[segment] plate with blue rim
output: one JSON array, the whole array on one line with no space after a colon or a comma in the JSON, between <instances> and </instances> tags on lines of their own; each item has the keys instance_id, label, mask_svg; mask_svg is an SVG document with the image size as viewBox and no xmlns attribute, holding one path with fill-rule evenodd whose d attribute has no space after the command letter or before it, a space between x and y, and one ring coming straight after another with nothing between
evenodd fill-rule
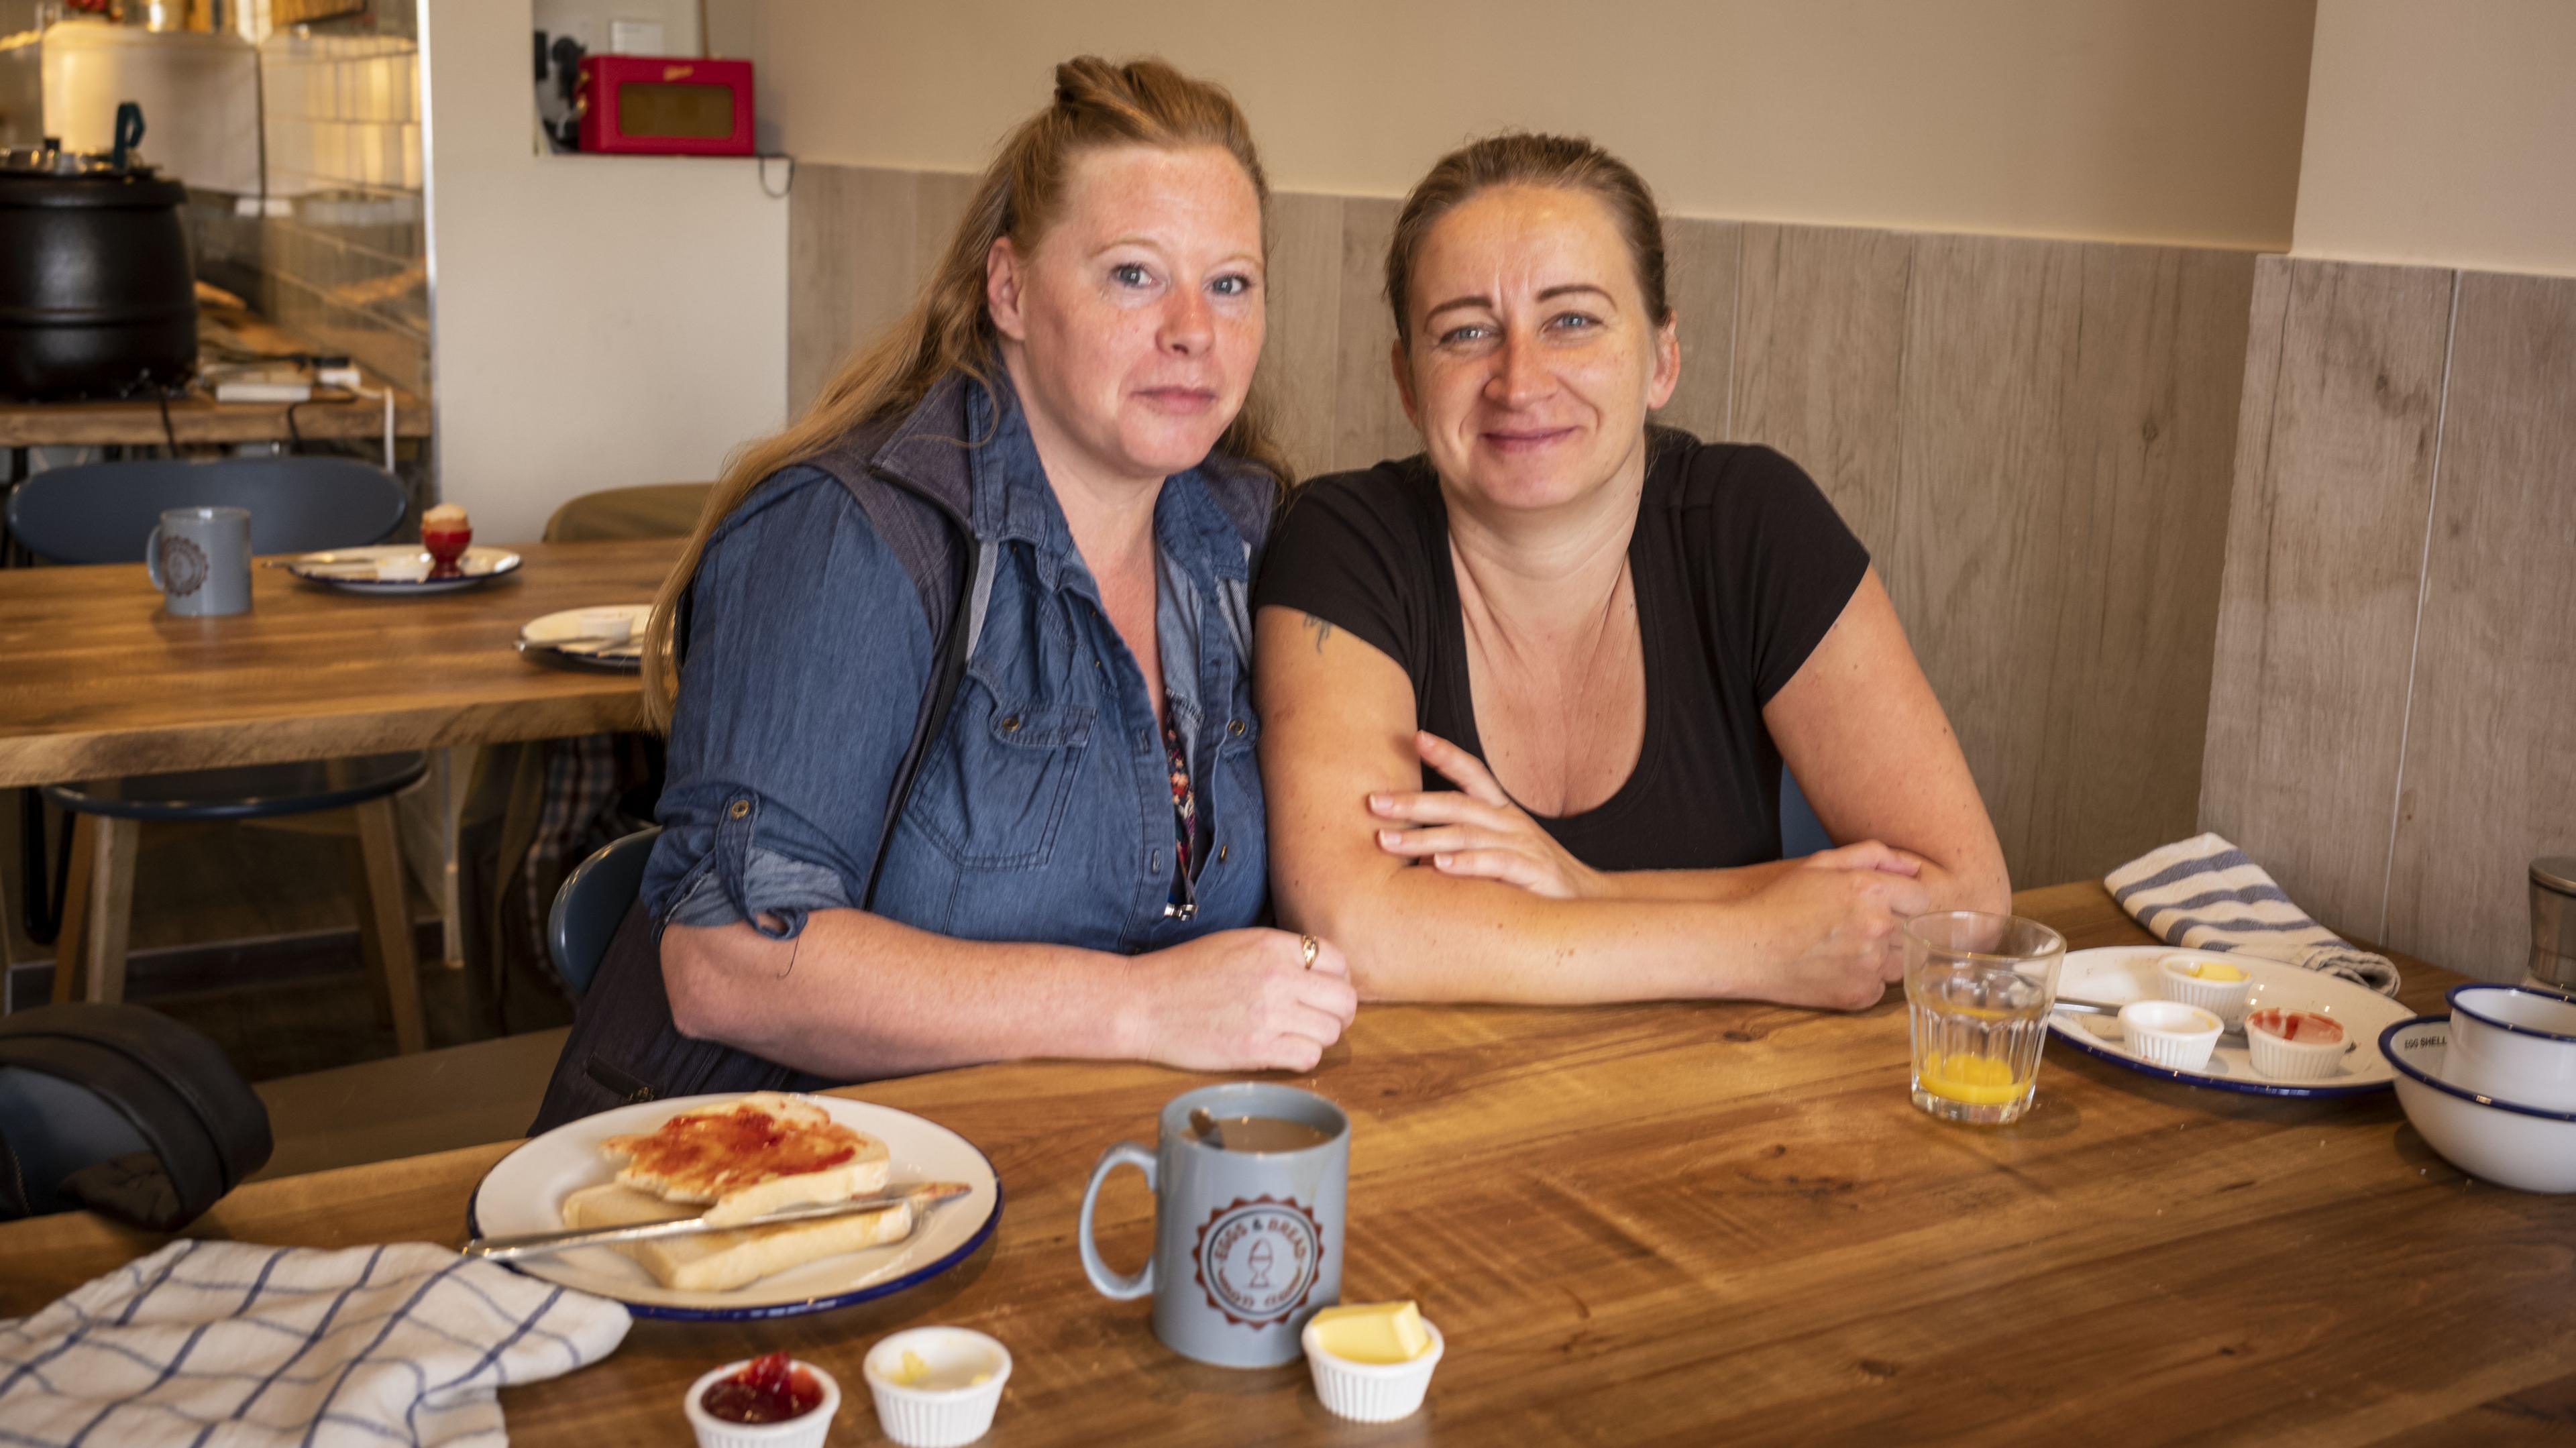
<instances>
[{"instance_id":1,"label":"plate with blue rim","mask_svg":"<svg viewBox=\"0 0 2576 1448\"><path fill-rule=\"evenodd\" d=\"M691 1321L744 1321L829 1311L904 1291L949 1271L970 1257L995 1232L1002 1208L1002 1189L988 1158L964 1136L909 1112L835 1096L799 1096L830 1113L835 1121L886 1142L890 1159L890 1189L909 1182L950 1181L968 1185L967 1195L930 1206L906 1240L817 1260L723 1292L697 1291L662 1287L640 1264L611 1248L593 1246L501 1264L533 1277L621 1302L636 1316ZM601 1145L611 1135L651 1132L680 1111L740 1098L741 1092L643 1102L619 1107L566 1124L523 1144L492 1167L478 1185L469 1208L468 1235L511 1235L562 1230L562 1203L572 1192L612 1180L616 1166Z\"/></svg>"},{"instance_id":2,"label":"plate with blue rim","mask_svg":"<svg viewBox=\"0 0 2576 1448\"><path fill-rule=\"evenodd\" d=\"M2047 1021L2053 1034L2075 1049L2143 1074L2198 1087L2245 1094L2308 1099L2345 1097L2392 1090L2397 1072L2380 1050L2379 1037L2386 1027L2415 1014L2400 1002L2342 978L2243 955L2160 946L2119 946L2071 952L2063 960L2057 996L2116 1005L2160 998L2158 963L2170 958L2232 965L2250 977L2248 1011L2277 1008L2314 1012L2340 1022L2352 1046L2333 1075L2314 1081L2278 1081L2257 1071L2241 1038L2222 1038L2203 1069L2185 1070L2149 1061L2129 1050L2116 1018L2053 1009Z\"/></svg>"}]
</instances>

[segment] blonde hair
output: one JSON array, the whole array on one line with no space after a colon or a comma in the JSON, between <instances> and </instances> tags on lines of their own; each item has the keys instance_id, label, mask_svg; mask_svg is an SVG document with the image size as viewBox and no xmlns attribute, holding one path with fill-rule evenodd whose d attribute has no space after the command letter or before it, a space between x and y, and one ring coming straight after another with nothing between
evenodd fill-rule
<instances>
[{"instance_id":1,"label":"blonde hair","mask_svg":"<svg viewBox=\"0 0 2576 1448\"><path fill-rule=\"evenodd\" d=\"M797 421L779 433L746 445L730 459L676 565L656 596L642 651L642 688L651 727L667 731L677 691L676 620L711 534L764 478L824 451L855 427L910 412L943 377L955 371L990 386L999 365L996 334L986 309L987 258L996 240L1006 237L1024 254L1034 250L1056 219L1073 162L1090 151L1125 144L1171 149L1221 146L1241 164L1259 200L1266 227L1269 192L1246 119L1227 91L1151 58L1118 64L1086 55L1057 65L1052 102L1013 130L979 181L962 219L912 307L897 323L851 358ZM1217 449L1270 471L1284 486L1293 476L1274 440L1257 390L1219 439Z\"/></svg>"}]
</instances>

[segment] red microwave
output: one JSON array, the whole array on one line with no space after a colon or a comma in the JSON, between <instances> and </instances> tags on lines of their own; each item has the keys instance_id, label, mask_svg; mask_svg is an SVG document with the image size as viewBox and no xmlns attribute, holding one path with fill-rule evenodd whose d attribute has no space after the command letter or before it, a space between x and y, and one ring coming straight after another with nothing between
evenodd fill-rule
<instances>
[{"instance_id":1,"label":"red microwave","mask_svg":"<svg viewBox=\"0 0 2576 1448\"><path fill-rule=\"evenodd\" d=\"M744 60L614 55L588 55L580 61L579 148L584 153L641 154L748 155L754 154L753 64Z\"/></svg>"}]
</instances>

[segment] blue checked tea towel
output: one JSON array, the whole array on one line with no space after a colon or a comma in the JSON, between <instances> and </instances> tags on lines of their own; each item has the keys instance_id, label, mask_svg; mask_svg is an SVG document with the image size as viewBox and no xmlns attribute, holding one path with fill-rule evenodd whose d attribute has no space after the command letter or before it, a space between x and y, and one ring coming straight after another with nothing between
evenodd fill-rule
<instances>
[{"instance_id":1,"label":"blue checked tea towel","mask_svg":"<svg viewBox=\"0 0 2576 1448\"><path fill-rule=\"evenodd\" d=\"M2271 877L2219 834L2208 833L2157 849L2111 872L2103 881L2120 905L2161 941L2184 948L2243 954L2333 975L2393 996L2400 974L2388 958L2358 949L2318 924L2288 899Z\"/></svg>"},{"instance_id":2,"label":"blue checked tea towel","mask_svg":"<svg viewBox=\"0 0 2576 1448\"><path fill-rule=\"evenodd\" d=\"M330 1251L184 1240L85 1285L27 1318L0 1324L0 1444L46 1447L185 1444L205 1448L274 1448L279 1445L506 1444L496 1387L549 1378L597 1361L618 1346L631 1322L623 1307L420 1242Z\"/></svg>"}]
</instances>

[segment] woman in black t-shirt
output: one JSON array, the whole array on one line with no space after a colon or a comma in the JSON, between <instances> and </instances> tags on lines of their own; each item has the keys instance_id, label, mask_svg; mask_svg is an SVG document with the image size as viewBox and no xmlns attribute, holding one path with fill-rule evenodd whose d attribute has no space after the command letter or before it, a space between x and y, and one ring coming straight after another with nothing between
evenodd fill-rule
<instances>
[{"instance_id":1,"label":"woman in black t-shirt","mask_svg":"<svg viewBox=\"0 0 2576 1448\"><path fill-rule=\"evenodd\" d=\"M1901 976L1901 922L1931 908L2009 908L2002 855L1960 752L1862 548L1804 472L1765 447L1706 444L1645 420L1671 396L1681 368L1654 200L1631 169L1585 141L1517 134L1482 140L1442 160L1407 200L1387 262L1396 381L1425 453L1312 483L1273 535L1259 587L1256 658L1275 901L1284 924L1337 942L1363 994L1378 998L1561 1002L1721 995L1860 1009ZM1780 860L1779 785L1784 758L1839 847L1796 861Z\"/></svg>"}]
</instances>

